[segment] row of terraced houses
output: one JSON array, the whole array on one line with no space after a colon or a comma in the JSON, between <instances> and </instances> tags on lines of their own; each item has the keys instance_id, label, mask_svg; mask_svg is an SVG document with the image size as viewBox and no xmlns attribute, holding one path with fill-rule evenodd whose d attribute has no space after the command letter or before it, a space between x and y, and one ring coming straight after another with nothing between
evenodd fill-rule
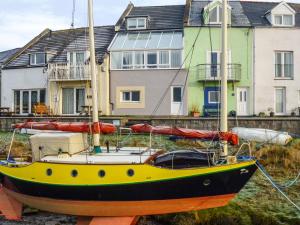
<instances>
[{"instance_id":1,"label":"row of terraced houses","mask_svg":"<svg viewBox=\"0 0 300 225\"><path fill-rule=\"evenodd\" d=\"M221 24L222 4L220 0L209 1L187 0L185 5L179 5L136 7L131 2L126 8L116 24L111 26L98 26L94 28L97 62L97 84L99 92L99 106L102 115L188 115L193 111L200 111L202 115L211 115L218 112L220 105L220 93ZM228 8L229 16L228 85L228 113L232 115L247 116L263 113L273 112L277 115L290 115L298 112L300 102L300 4L283 2L279 3L269 2L250 2L230 1ZM73 29L52 31L47 28L22 48L0 53L1 65L1 106L8 108L16 114L24 115L32 114L37 103L47 104L52 115L78 115L91 104L91 77L89 65L88 28Z\"/></svg>"}]
</instances>

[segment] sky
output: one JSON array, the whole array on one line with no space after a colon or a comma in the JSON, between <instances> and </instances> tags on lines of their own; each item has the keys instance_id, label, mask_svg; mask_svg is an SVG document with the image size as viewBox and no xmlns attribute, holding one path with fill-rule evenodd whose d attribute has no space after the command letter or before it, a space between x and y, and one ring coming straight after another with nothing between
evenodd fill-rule
<instances>
[{"instance_id":1,"label":"sky","mask_svg":"<svg viewBox=\"0 0 300 225\"><path fill-rule=\"evenodd\" d=\"M70 28L72 19L73 0L0 0L0 51L2 51L23 46L40 33L47 28L54 30ZM94 25L114 25L128 4L130 0L94 0ZM87 0L75 0L75 18L74 23L75 27L87 26ZM186 0L132 0L135 6L144 5L157 5L180 4L184 4ZM300 0L293 0L296 1L300 3Z\"/></svg>"}]
</instances>

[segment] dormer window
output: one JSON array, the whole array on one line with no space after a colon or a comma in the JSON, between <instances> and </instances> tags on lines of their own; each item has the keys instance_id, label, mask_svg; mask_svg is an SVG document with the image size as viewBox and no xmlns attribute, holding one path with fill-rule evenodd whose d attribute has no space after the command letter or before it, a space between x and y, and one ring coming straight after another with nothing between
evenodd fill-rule
<instances>
[{"instance_id":1,"label":"dormer window","mask_svg":"<svg viewBox=\"0 0 300 225\"><path fill-rule=\"evenodd\" d=\"M137 17L139 18L127 18L127 29L130 30L146 29L147 21L147 19L142 17Z\"/></svg>"},{"instance_id":2,"label":"dormer window","mask_svg":"<svg viewBox=\"0 0 300 225\"><path fill-rule=\"evenodd\" d=\"M291 7L290 7L288 3L284 2L281 2L272 9L267 12L266 13L265 15L268 20L273 26L286 27L290 27L295 25L295 14L296 14L295 10Z\"/></svg>"},{"instance_id":3,"label":"dormer window","mask_svg":"<svg viewBox=\"0 0 300 225\"><path fill-rule=\"evenodd\" d=\"M221 15L223 14L222 3L220 0L215 0L209 4L204 8L203 17L204 23L207 24L214 24L218 25L222 23L223 16ZM231 22L231 8L228 4L228 11L227 9L228 17L228 24L232 23Z\"/></svg>"},{"instance_id":4,"label":"dormer window","mask_svg":"<svg viewBox=\"0 0 300 225\"><path fill-rule=\"evenodd\" d=\"M277 26L293 26L293 15L274 15L274 25Z\"/></svg>"},{"instance_id":5,"label":"dormer window","mask_svg":"<svg viewBox=\"0 0 300 225\"><path fill-rule=\"evenodd\" d=\"M45 53L34 53L30 54L30 65L42 65L46 63L45 61L46 61Z\"/></svg>"}]
</instances>

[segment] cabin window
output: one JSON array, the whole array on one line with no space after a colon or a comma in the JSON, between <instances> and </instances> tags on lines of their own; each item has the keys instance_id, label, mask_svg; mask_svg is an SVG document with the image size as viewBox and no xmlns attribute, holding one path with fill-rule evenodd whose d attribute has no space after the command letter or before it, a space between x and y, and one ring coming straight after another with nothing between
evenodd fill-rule
<instances>
[{"instance_id":1,"label":"cabin window","mask_svg":"<svg viewBox=\"0 0 300 225\"><path fill-rule=\"evenodd\" d=\"M127 172L127 175L131 177L134 175L134 170L133 169L129 169Z\"/></svg>"},{"instance_id":2,"label":"cabin window","mask_svg":"<svg viewBox=\"0 0 300 225\"><path fill-rule=\"evenodd\" d=\"M76 177L78 176L78 171L76 170L72 170L71 172L71 176L75 178Z\"/></svg>"},{"instance_id":3,"label":"cabin window","mask_svg":"<svg viewBox=\"0 0 300 225\"><path fill-rule=\"evenodd\" d=\"M47 176L51 176L52 174L52 169L47 169L46 172Z\"/></svg>"},{"instance_id":4,"label":"cabin window","mask_svg":"<svg viewBox=\"0 0 300 225\"><path fill-rule=\"evenodd\" d=\"M98 176L102 178L102 177L106 176L104 175L106 174L104 170L100 170L98 173Z\"/></svg>"},{"instance_id":5,"label":"cabin window","mask_svg":"<svg viewBox=\"0 0 300 225\"><path fill-rule=\"evenodd\" d=\"M127 18L127 29L130 30L145 29L146 29L146 27L147 19L145 18Z\"/></svg>"},{"instance_id":6,"label":"cabin window","mask_svg":"<svg viewBox=\"0 0 300 225\"><path fill-rule=\"evenodd\" d=\"M31 54L30 55L30 65L42 65L46 63L46 54L44 53L33 53Z\"/></svg>"}]
</instances>

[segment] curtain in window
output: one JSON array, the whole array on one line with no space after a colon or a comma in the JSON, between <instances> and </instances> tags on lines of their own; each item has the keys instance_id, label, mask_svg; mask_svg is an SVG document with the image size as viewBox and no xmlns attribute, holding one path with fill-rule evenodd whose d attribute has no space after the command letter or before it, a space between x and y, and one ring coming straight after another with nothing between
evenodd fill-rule
<instances>
[{"instance_id":1,"label":"curtain in window","mask_svg":"<svg viewBox=\"0 0 300 225\"><path fill-rule=\"evenodd\" d=\"M275 24L280 25L282 24L282 16L281 15L279 16L275 16Z\"/></svg>"},{"instance_id":2,"label":"curtain in window","mask_svg":"<svg viewBox=\"0 0 300 225\"><path fill-rule=\"evenodd\" d=\"M132 64L133 62L132 57L133 53L131 52L124 52L123 55L123 68L125 69L132 68Z\"/></svg>"},{"instance_id":3,"label":"curtain in window","mask_svg":"<svg viewBox=\"0 0 300 225\"><path fill-rule=\"evenodd\" d=\"M74 114L74 89L72 88L63 88L62 91L62 113L65 114Z\"/></svg>"},{"instance_id":4,"label":"curtain in window","mask_svg":"<svg viewBox=\"0 0 300 225\"><path fill-rule=\"evenodd\" d=\"M288 52L284 53L284 76L287 77L291 78L293 75L293 53L291 52Z\"/></svg>"},{"instance_id":5,"label":"curtain in window","mask_svg":"<svg viewBox=\"0 0 300 225\"><path fill-rule=\"evenodd\" d=\"M282 60L281 56L282 56L281 52L276 52L275 55L275 77L281 77L282 75Z\"/></svg>"},{"instance_id":6,"label":"curtain in window","mask_svg":"<svg viewBox=\"0 0 300 225\"><path fill-rule=\"evenodd\" d=\"M144 52L135 52L135 68L144 68Z\"/></svg>"},{"instance_id":7,"label":"curtain in window","mask_svg":"<svg viewBox=\"0 0 300 225\"><path fill-rule=\"evenodd\" d=\"M180 50L172 50L171 53L171 67L174 68L179 68L181 66L182 62L182 51Z\"/></svg>"},{"instance_id":8,"label":"curtain in window","mask_svg":"<svg viewBox=\"0 0 300 225\"><path fill-rule=\"evenodd\" d=\"M293 25L293 16L291 15L283 15L283 24L286 25Z\"/></svg>"},{"instance_id":9,"label":"curtain in window","mask_svg":"<svg viewBox=\"0 0 300 225\"><path fill-rule=\"evenodd\" d=\"M159 54L159 65L160 63L159 67L162 68L169 68L169 51L160 51Z\"/></svg>"},{"instance_id":10,"label":"curtain in window","mask_svg":"<svg viewBox=\"0 0 300 225\"><path fill-rule=\"evenodd\" d=\"M85 104L85 89L76 89L76 112L78 113L82 111L82 106L86 105Z\"/></svg>"}]
</instances>

